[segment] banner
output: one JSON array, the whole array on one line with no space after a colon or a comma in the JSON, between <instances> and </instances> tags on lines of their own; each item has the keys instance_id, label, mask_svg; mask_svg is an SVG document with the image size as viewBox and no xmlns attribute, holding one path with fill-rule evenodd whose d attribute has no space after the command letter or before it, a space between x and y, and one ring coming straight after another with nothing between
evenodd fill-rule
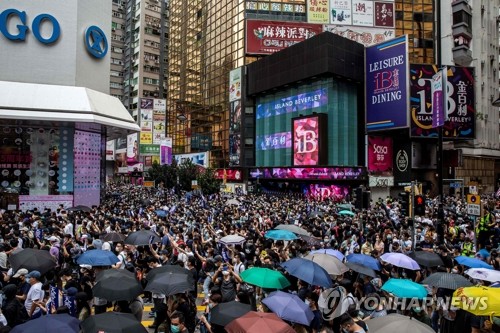
<instances>
[{"instance_id":1,"label":"banner","mask_svg":"<svg viewBox=\"0 0 500 333\"><path fill-rule=\"evenodd\" d=\"M444 110L447 106L444 97L444 90L447 84L446 75L447 70L445 66L444 68L436 73L432 78L431 90L432 94L432 113L433 117L432 122L432 128L442 127L447 117L447 112Z\"/></svg>"},{"instance_id":2,"label":"banner","mask_svg":"<svg viewBox=\"0 0 500 333\"><path fill-rule=\"evenodd\" d=\"M263 55L275 53L314 36L322 32L322 26L317 24L312 24L304 23L256 20L250 20L246 19L246 54L259 54Z\"/></svg>"},{"instance_id":3,"label":"banner","mask_svg":"<svg viewBox=\"0 0 500 333\"><path fill-rule=\"evenodd\" d=\"M242 100L236 100L230 104L229 143L229 166L240 166L241 142L241 118Z\"/></svg>"},{"instance_id":4,"label":"banner","mask_svg":"<svg viewBox=\"0 0 500 333\"><path fill-rule=\"evenodd\" d=\"M256 149L263 150L281 149L286 148L292 148L292 136L291 132L281 132L279 133L275 133L267 135L260 135L256 137Z\"/></svg>"},{"instance_id":5,"label":"banner","mask_svg":"<svg viewBox=\"0 0 500 333\"><path fill-rule=\"evenodd\" d=\"M411 161L412 151L410 142L402 142L402 140L397 140L393 142L394 153L393 156L394 160L393 161L394 168L393 169L394 180L395 186L408 186L411 182L411 167L412 163Z\"/></svg>"},{"instance_id":6,"label":"banner","mask_svg":"<svg viewBox=\"0 0 500 333\"><path fill-rule=\"evenodd\" d=\"M367 132L390 129L405 128L409 126L408 114L408 61L407 40L407 36L403 36L365 49L366 101L366 122Z\"/></svg>"},{"instance_id":7,"label":"banner","mask_svg":"<svg viewBox=\"0 0 500 333\"><path fill-rule=\"evenodd\" d=\"M232 102L241 99L241 88L242 80L242 67L240 67L230 71L229 78L229 101Z\"/></svg>"},{"instance_id":8,"label":"banner","mask_svg":"<svg viewBox=\"0 0 500 333\"><path fill-rule=\"evenodd\" d=\"M366 47L381 43L391 39L395 37L395 33L394 29L386 28L380 28L362 27L342 25L324 25L322 30L330 32L362 44Z\"/></svg>"},{"instance_id":9,"label":"banner","mask_svg":"<svg viewBox=\"0 0 500 333\"><path fill-rule=\"evenodd\" d=\"M392 138L386 137L368 136L368 172L371 174L384 175L388 175L392 174L393 164L393 151Z\"/></svg>"},{"instance_id":10,"label":"banner","mask_svg":"<svg viewBox=\"0 0 500 333\"><path fill-rule=\"evenodd\" d=\"M307 19L308 23L314 23L325 24L329 23L329 0L307 0Z\"/></svg>"},{"instance_id":11,"label":"banner","mask_svg":"<svg viewBox=\"0 0 500 333\"><path fill-rule=\"evenodd\" d=\"M111 140L106 142L106 160L109 161L114 161L115 149L115 140Z\"/></svg>"},{"instance_id":12,"label":"banner","mask_svg":"<svg viewBox=\"0 0 500 333\"><path fill-rule=\"evenodd\" d=\"M367 176L366 169L362 167L335 167L313 168L276 167L278 168L260 168L250 169L250 177L253 178L276 179L306 179L329 180L366 180Z\"/></svg>"},{"instance_id":13,"label":"banner","mask_svg":"<svg viewBox=\"0 0 500 333\"><path fill-rule=\"evenodd\" d=\"M242 171L239 169L216 169L215 172L215 178L218 179L224 179L234 181L241 181L242 179Z\"/></svg>"},{"instance_id":14,"label":"banner","mask_svg":"<svg viewBox=\"0 0 500 333\"><path fill-rule=\"evenodd\" d=\"M160 165L168 165L172 164L172 138L165 138L167 139L161 141L160 150Z\"/></svg>"},{"instance_id":15,"label":"banner","mask_svg":"<svg viewBox=\"0 0 500 333\"><path fill-rule=\"evenodd\" d=\"M474 74L474 69L466 67L447 66L447 84L446 89L443 89L446 94L443 98L446 106L445 108L448 119L444 121L443 130L443 137L447 139L471 139L475 137L475 114L476 114L474 85L475 85ZM411 137L438 137L438 130L432 127L433 120L432 101L432 76L438 72L436 65L424 64L412 64L410 67L410 97Z\"/></svg>"}]
</instances>

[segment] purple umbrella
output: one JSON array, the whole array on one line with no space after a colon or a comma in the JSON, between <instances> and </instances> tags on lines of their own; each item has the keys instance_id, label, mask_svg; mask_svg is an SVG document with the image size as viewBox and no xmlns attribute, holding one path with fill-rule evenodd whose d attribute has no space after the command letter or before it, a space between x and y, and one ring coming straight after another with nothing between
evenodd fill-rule
<instances>
[{"instance_id":1,"label":"purple umbrella","mask_svg":"<svg viewBox=\"0 0 500 333\"><path fill-rule=\"evenodd\" d=\"M318 249L320 250L316 250L309 252L312 254L317 254L317 253L330 255L335 257L341 261L343 261L345 257L340 251L332 249Z\"/></svg>"},{"instance_id":2,"label":"purple umbrella","mask_svg":"<svg viewBox=\"0 0 500 333\"><path fill-rule=\"evenodd\" d=\"M280 291L276 291L269 294L270 295L261 301L264 304L279 317L284 320L309 326L314 316L313 312L311 310L298 296L288 293Z\"/></svg>"},{"instance_id":3,"label":"purple umbrella","mask_svg":"<svg viewBox=\"0 0 500 333\"><path fill-rule=\"evenodd\" d=\"M380 258L384 261L398 267L413 270L420 270L420 267L416 261L405 255L401 253L384 253Z\"/></svg>"}]
</instances>

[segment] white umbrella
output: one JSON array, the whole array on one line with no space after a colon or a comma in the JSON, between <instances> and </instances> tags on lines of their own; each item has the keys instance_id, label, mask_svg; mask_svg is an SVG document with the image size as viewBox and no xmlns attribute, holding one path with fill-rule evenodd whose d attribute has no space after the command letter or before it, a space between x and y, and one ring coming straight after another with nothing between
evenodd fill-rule
<instances>
[{"instance_id":1,"label":"white umbrella","mask_svg":"<svg viewBox=\"0 0 500 333\"><path fill-rule=\"evenodd\" d=\"M348 267L335 257L327 254L318 253L310 254L303 258L314 262L319 265L326 270L329 275L337 276L349 271Z\"/></svg>"},{"instance_id":2,"label":"white umbrella","mask_svg":"<svg viewBox=\"0 0 500 333\"><path fill-rule=\"evenodd\" d=\"M491 282L499 282L500 280L500 271L482 268L471 268L467 270L466 269L465 274L466 274L472 278L479 280Z\"/></svg>"},{"instance_id":3,"label":"white umbrella","mask_svg":"<svg viewBox=\"0 0 500 333\"><path fill-rule=\"evenodd\" d=\"M226 205L232 205L239 206L241 204L238 200L234 199L228 199L230 200L226 201Z\"/></svg>"},{"instance_id":4,"label":"white umbrella","mask_svg":"<svg viewBox=\"0 0 500 333\"><path fill-rule=\"evenodd\" d=\"M239 235L229 235L220 239L219 242L225 245L239 245L244 243L246 239L243 237Z\"/></svg>"},{"instance_id":5,"label":"white umbrella","mask_svg":"<svg viewBox=\"0 0 500 333\"><path fill-rule=\"evenodd\" d=\"M287 230L299 235L310 236L310 233L308 232L304 229L295 225L291 224L280 224L274 229L283 230Z\"/></svg>"},{"instance_id":6,"label":"white umbrella","mask_svg":"<svg viewBox=\"0 0 500 333\"><path fill-rule=\"evenodd\" d=\"M420 267L416 261L406 255L405 255L401 253L384 253L380 258L384 261L398 267L404 268L412 270L418 270L421 268Z\"/></svg>"}]
</instances>

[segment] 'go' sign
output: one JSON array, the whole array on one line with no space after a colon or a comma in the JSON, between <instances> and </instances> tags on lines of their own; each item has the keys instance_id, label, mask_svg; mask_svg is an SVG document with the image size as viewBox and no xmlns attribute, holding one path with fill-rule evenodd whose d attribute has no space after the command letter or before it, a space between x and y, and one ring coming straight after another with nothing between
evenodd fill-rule
<instances>
[{"instance_id":1,"label":"'go' sign","mask_svg":"<svg viewBox=\"0 0 500 333\"><path fill-rule=\"evenodd\" d=\"M18 40L25 41L27 32L29 28L26 24L27 17L25 11L20 11L16 9L7 9L0 13L0 31L7 39L15 41ZM31 28L34 37L40 42L44 44L51 44L58 40L60 36L60 25L56 18L49 14L38 14L33 20ZM40 28L45 21L50 22L53 28L51 37L45 38L41 35ZM17 24L18 33L8 31L8 20L15 16L17 16L21 24Z\"/></svg>"}]
</instances>

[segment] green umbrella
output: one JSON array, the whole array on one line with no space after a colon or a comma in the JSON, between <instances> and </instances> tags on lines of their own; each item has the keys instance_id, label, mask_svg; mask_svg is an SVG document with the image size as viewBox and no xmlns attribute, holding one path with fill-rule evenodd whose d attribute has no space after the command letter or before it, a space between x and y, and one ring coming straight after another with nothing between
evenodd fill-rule
<instances>
[{"instance_id":1,"label":"green umbrella","mask_svg":"<svg viewBox=\"0 0 500 333\"><path fill-rule=\"evenodd\" d=\"M347 210L342 210L337 213L341 215L353 216L356 214L352 212Z\"/></svg>"},{"instance_id":2,"label":"green umbrella","mask_svg":"<svg viewBox=\"0 0 500 333\"><path fill-rule=\"evenodd\" d=\"M240 275L243 281L249 284L269 289L283 289L290 285L289 281L285 277L284 275L277 271L266 268L253 267L243 271Z\"/></svg>"}]
</instances>

